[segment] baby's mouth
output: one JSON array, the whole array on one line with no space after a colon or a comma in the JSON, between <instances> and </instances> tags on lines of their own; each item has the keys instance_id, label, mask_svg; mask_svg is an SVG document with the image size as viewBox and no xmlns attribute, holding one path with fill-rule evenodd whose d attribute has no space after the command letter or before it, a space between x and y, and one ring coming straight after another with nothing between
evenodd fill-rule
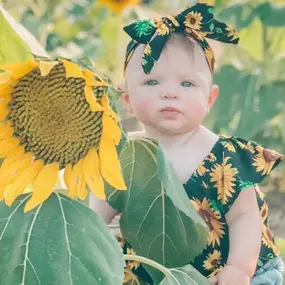
<instances>
[{"instance_id":1,"label":"baby's mouth","mask_svg":"<svg viewBox=\"0 0 285 285\"><path fill-rule=\"evenodd\" d=\"M162 109L161 108L161 112L180 112L177 108L169 106L167 107L166 107Z\"/></svg>"}]
</instances>

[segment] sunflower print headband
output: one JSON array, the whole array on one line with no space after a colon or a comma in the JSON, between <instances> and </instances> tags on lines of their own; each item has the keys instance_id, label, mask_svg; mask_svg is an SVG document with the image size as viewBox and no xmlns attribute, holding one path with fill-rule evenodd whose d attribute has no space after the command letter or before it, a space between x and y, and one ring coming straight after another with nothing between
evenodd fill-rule
<instances>
[{"instance_id":1,"label":"sunflower print headband","mask_svg":"<svg viewBox=\"0 0 285 285\"><path fill-rule=\"evenodd\" d=\"M155 63L159 58L166 42L170 34L175 32L184 34L187 38L192 39L200 45L204 53L211 72L214 73L214 64L215 60L213 51L206 39L207 38L226 43L237 44L239 39L235 30L227 24L220 22L214 19L213 10L212 6L202 3L198 3L186 9L176 16L168 16L157 19L141 20L124 27L124 30L132 39L127 48L125 63L125 70L136 48L141 44L146 44L142 59L142 65L143 69L146 74L150 73Z\"/></svg>"}]
</instances>

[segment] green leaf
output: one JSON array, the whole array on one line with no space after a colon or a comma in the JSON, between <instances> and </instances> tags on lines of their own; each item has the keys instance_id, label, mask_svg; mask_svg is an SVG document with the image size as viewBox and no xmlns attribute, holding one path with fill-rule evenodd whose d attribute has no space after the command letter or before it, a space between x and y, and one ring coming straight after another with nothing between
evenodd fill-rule
<instances>
[{"instance_id":1,"label":"green leaf","mask_svg":"<svg viewBox=\"0 0 285 285\"><path fill-rule=\"evenodd\" d=\"M170 270L171 273L163 279L163 281L159 284L162 285L211 285L212 283L205 277L193 267L190 265L183 266L185 267Z\"/></svg>"},{"instance_id":2,"label":"green leaf","mask_svg":"<svg viewBox=\"0 0 285 285\"><path fill-rule=\"evenodd\" d=\"M23 61L32 58L31 50L22 38L18 34L11 25L7 19L7 13L0 5L0 64L4 64L9 63Z\"/></svg>"},{"instance_id":3,"label":"green leaf","mask_svg":"<svg viewBox=\"0 0 285 285\"><path fill-rule=\"evenodd\" d=\"M211 112L210 119L214 131L220 132L224 129L228 130L236 135L250 139L263 130L265 126L271 118L277 115L280 111L278 106L281 105L284 87L275 84L261 85L262 82L258 76L249 74L238 70L231 66L224 66L215 74L215 81L220 87L220 96Z\"/></svg>"},{"instance_id":4,"label":"green leaf","mask_svg":"<svg viewBox=\"0 0 285 285\"><path fill-rule=\"evenodd\" d=\"M284 27L284 25L285 5L279 5L272 3L267 2L261 5L257 8L257 10L259 17L263 23L263 24L267 26L278 27Z\"/></svg>"},{"instance_id":5,"label":"green leaf","mask_svg":"<svg viewBox=\"0 0 285 285\"><path fill-rule=\"evenodd\" d=\"M153 260L163 265L168 268L180 267L192 261L202 250L206 244L208 233L206 225L191 204L182 184L178 178L170 163L165 159L162 148L156 142L146 139L138 139L136 140L130 140L121 151L120 160L122 166L124 177L128 187L128 191L117 191L110 188L106 189L109 203L115 208L122 212L120 223L123 235L133 248L137 254ZM145 266L151 276L156 284L163 279L161 273L152 268Z\"/></svg>"},{"instance_id":6,"label":"green leaf","mask_svg":"<svg viewBox=\"0 0 285 285\"><path fill-rule=\"evenodd\" d=\"M217 17L218 19L230 24L238 31L249 26L256 16L257 15L255 9L255 8L250 5L246 4L242 3L244 4L237 4L226 7L222 6L219 13Z\"/></svg>"},{"instance_id":7,"label":"green leaf","mask_svg":"<svg viewBox=\"0 0 285 285\"><path fill-rule=\"evenodd\" d=\"M81 203L71 199L64 195L55 192L47 201L34 210L24 215L23 211L24 205L30 195L24 195L14 203L12 207L8 207L1 201L0 206L0 284L15 285L23 284L32 285L57 284L66 285L94 285L98 284L111 285L121 285L123 281L124 262L122 253L118 243L101 218Z\"/></svg>"}]
</instances>

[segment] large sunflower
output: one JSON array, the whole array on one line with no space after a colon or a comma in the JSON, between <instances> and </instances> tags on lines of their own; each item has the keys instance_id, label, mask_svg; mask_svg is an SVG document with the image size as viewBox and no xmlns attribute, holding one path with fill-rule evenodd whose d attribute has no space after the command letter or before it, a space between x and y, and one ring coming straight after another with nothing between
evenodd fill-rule
<instances>
[{"instance_id":1,"label":"large sunflower","mask_svg":"<svg viewBox=\"0 0 285 285\"><path fill-rule=\"evenodd\" d=\"M198 199L191 200L191 201L199 215L200 215L207 225L209 229L208 244L214 246L216 244L220 245L220 239L225 233L223 229L224 228L223 223L219 221L221 219L221 215L219 211L217 210L212 209L209 202L205 197L201 203Z\"/></svg>"},{"instance_id":2,"label":"large sunflower","mask_svg":"<svg viewBox=\"0 0 285 285\"><path fill-rule=\"evenodd\" d=\"M126 189L122 176L115 145L119 143L121 135L121 130L117 124L118 120L117 115L110 109L107 95L108 87L102 76L86 68L81 68L76 64L70 61L61 59L52 62L32 60L23 63L0 66L4 72L0 74L0 158L5 158L0 168L0 199L5 201L6 205L11 205L16 198L23 193L28 185L33 185L33 193L25 207L25 212L29 211L44 201L50 196L57 181L59 169L65 169L64 177L70 197L87 198L87 187L98 197L105 198L103 178L110 184L118 189Z\"/></svg>"},{"instance_id":3,"label":"large sunflower","mask_svg":"<svg viewBox=\"0 0 285 285\"><path fill-rule=\"evenodd\" d=\"M140 0L99 0L102 4L108 8L109 8L114 12L119 14L119 13L127 7L136 5L140 3Z\"/></svg>"},{"instance_id":4,"label":"large sunflower","mask_svg":"<svg viewBox=\"0 0 285 285\"><path fill-rule=\"evenodd\" d=\"M217 183L213 186L218 189L218 199L221 200L222 204L227 204L227 203L229 199L235 191L233 188L235 186L235 182L236 180L235 176L238 172L237 169L232 167L232 164L227 164L227 162L230 158L231 157L227 157L223 160L222 164L215 164L213 168L212 167L210 175L211 177L211 182L215 182Z\"/></svg>"}]
</instances>

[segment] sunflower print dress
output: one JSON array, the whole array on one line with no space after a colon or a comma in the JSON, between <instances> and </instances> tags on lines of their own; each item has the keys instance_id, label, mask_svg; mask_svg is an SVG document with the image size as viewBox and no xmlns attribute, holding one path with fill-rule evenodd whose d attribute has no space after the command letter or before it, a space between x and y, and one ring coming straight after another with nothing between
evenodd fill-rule
<instances>
[{"instance_id":1,"label":"sunflower print dress","mask_svg":"<svg viewBox=\"0 0 285 285\"><path fill-rule=\"evenodd\" d=\"M254 142L235 137L220 136L218 140L208 155L185 184L184 187L190 201L208 226L209 230L208 242L202 253L195 258L194 262L191 263L200 273L209 278L214 277L226 264L229 251L229 229L226 221L225 216L229 211L237 198L240 192L261 182L280 162L283 157L274 151L266 149ZM255 186L257 200L262 221L262 243L256 271L269 261L279 255L279 253L274 242L274 238L268 223L268 207L264 199L263 193ZM151 278L141 265L130 263L126 265L130 269L141 279L153 285ZM121 241L124 251L129 254L132 250L130 245Z\"/></svg>"}]
</instances>

